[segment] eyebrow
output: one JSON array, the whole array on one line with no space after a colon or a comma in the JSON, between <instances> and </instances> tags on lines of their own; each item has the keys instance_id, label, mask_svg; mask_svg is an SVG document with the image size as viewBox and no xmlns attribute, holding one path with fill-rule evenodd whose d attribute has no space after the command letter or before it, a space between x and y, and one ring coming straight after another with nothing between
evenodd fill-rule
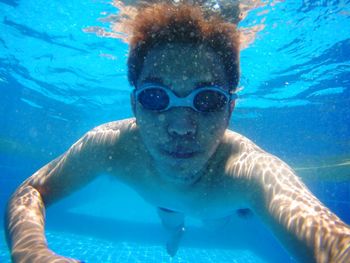
<instances>
[{"instance_id":1,"label":"eyebrow","mask_svg":"<svg viewBox=\"0 0 350 263\"><path fill-rule=\"evenodd\" d=\"M141 81L143 83L148 82L160 84L165 85L163 79L158 77L151 76L147 76L146 78Z\"/></svg>"},{"instance_id":2,"label":"eyebrow","mask_svg":"<svg viewBox=\"0 0 350 263\"><path fill-rule=\"evenodd\" d=\"M200 88L210 86L219 86L224 88L226 87L223 81L218 79L214 79L216 80L209 81L197 82L195 86L195 88Z\"/></svg>"},{"instance_id":3,"label":"eyebrow","mask_svg":"<svg viewBox=\"0 0 350 263\"><path fill-rule=\"evenodd\" d=\"M212 86L219 86L224 88L226 87L223 81L219 79L215 79L211 81L204 81L196 82L194 86L194 89L198 89L203 87ZM153 76L148 76L140 82L143 82L141 83L149 82L159 84L166 86L167 86L162 78Z\"/></svg>"}]
</instances>

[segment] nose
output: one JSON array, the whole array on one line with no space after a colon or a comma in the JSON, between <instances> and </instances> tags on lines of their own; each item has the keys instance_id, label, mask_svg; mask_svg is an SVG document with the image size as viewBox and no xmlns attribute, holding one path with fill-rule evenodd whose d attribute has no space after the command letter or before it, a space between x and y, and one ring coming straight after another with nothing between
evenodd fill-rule
<instances>
[{"instance_id":1,"label":"nose","mask_svg":"<svg viewBox=\"0 0 350 263\"><path fill-rule=\"evenodd\" d=\"M189 111L191 110L182 109L180 114L178 114L174 115L171 121L168 125L167 130L168 128L168 133L169 135L177 137L177 136L182 137L192 137L196 134L197 128L197 126L191 115L194 113Z\"/></svg>"}]
</instances>

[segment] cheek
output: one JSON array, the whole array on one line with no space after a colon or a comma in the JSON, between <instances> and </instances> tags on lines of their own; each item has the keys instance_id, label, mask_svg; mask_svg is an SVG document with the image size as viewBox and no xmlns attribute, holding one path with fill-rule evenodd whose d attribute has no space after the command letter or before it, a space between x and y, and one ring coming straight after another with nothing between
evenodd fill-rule
<instances>
[{"instance_id":1,"label":"cheek","mask_svg":"<svg viewBox=\"0 0 350 263\"><path fill-rule=\"evenodd\" d=\"M200 130L205 134L207 134L213 136L217 136L222 135L223 132L227 129L228 125L228 115L227 113L223 113L219 114L220 113L214 113L216 114L207 115L202 118L201 117L200 126Z\"/></svg>"},{"instance_id":2,"label":"cheek","mask_svg":"<svg viewBox=\"0 0 350 263\"><path fill-rule=\"evenodd\" d=\"M161 114L157 113L157 114L151 112L147 112L138 108L137 113L138 114L135 114L137 124L141 132L144 136L148 136L145 138L151 138L149 137L156 138L162 135L162 129L163 131L166 124L166 119L164 115L165 114Z\"/></svg>"}]
</instances>

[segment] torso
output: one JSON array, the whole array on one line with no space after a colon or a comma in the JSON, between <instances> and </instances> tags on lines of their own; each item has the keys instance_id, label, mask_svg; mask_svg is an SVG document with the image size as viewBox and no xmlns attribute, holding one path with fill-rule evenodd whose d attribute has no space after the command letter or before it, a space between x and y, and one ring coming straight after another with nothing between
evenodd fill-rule
<instances>
[{"instance_id":1,"label":"torso","mask_svg":"<svg viewBox=\"0 0 350 263\"><path fill-rule=\"evenodd\" d=\"M137 131L137 127L131 119L127 129L121 131L120 141L117 148L123 150L113 151L109 169L111 175L125 183L138 192L146 201L155 206L177 211L196 218L205 219L218 218L226 216L234 212L235 210L249 206L247 196L249 184L244 180L236 178L231 174L228 174L225 168L230 155L238 153L232 153L232 149L238 149L232 145L220 145L221 149L225 153L220 155L220 161L212 164L206 173L195 184L188 186L179 186L165 181L160 177L152 166L152 160L147 151L143 148L142 143ZM236 140L226 138L225 143L230 142L235 143ZM235 136L229 130L225 136Z\"/></svg>"}]
</instances>

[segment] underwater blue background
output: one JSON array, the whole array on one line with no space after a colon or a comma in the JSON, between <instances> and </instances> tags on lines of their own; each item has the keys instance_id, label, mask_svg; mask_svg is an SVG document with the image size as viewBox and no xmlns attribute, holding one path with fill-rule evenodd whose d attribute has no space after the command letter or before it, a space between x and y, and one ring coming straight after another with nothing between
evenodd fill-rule
<instances>
[{"instance_id":1,"label":"underwater blue background","mask_svg":"<svg viewBox=\"0 0 350 263\"><path fill-rule=\"evenodd\" d=\"M350 223L350 7L350 1L290 1L277 2L266 1L264 5L251 11L239 25L242 29L255 26L263 26L252 43L241 52L241 77L239 99L229 127L243 134L268 151L278 156L292 166L317 197L346 222ZM98 37L94 34L85 33L84 29L92 26L101 27L108 31L110 25L100 19L118 11L110 2L102 0L79 1L75 0L47 1L40 0L12 1L0 0L0 210L2 215L9 196L21 182L43 165L62 153L88 130L99 124L132 116L129 100L131 88L127 82L126 69L127 45L118 39ZM257 218L235 219L228 228L214 233L206 230L195 220L190 219L188 232L178 255L171 261L163 249L164 235L153 207L147 204L129 188L102 177L82 190L47 209L47 233L50 246L57 252L91 262L215 262L292 262L288 255ZM9 258L1 228L0 247L0 262L9 262Z\"/></svg>"}]
</instances>

